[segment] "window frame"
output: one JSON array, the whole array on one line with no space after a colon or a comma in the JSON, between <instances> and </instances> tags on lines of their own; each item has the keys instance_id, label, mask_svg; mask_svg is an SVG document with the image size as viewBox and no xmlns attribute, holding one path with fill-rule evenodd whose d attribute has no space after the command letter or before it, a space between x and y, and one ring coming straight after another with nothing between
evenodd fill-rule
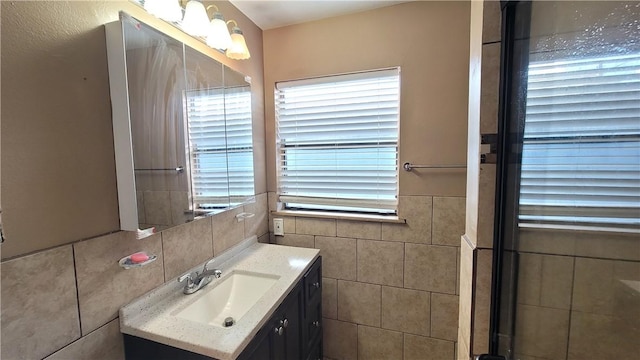
<instances>
[{"instance_id":1,"label":"window frame","mask_svg":"<svg viewBox=\"0 0 640 360\"><path fill-rule=\"evenodd\" d=\"M276 82L274 99L275 111L276 151L276 167L277 197L279 213L286 214L296 213L309 215L313 217L336 217L355 218L361 220L370 218L378 221L382 220L397 221L399 190L399 165L401 72L400 67L388 68L325 76L296 80ZM397 83L394 87L396 93L394 119L395 132L393 140L386 140L379 138L377 140L342 142L325 138L323 142L313 140L311 144L304 145L298 142L292 145L280 137L280 128L282 124L279 115L279 100L283 88L287 89L309 85L348 82L354 79L381 79L389 77L391 73ZM291 196L283 192L283 172L288 171L287 158L291 156L294 149L300 150L306 147L322 150L342 151L346 152L351 149L377 148L378 156L386 149L393 152L394 191L392 205L386 205L388 209L366 207L367 200L363 198L351 199L332 197L308 196L314 204L301 203L295 199L305 198L303 194Z\"/></svg>"}]
</instances>

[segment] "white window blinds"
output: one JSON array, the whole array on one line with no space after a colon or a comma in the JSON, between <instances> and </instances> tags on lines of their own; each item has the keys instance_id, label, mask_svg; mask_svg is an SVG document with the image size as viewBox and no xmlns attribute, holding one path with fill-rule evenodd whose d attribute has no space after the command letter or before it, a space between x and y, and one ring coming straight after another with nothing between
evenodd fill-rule
<instances>
[{"instance_id":1,"label":"white window blinds","mask_svg":"<svg viewBox=\"0 0 640 360\"><path fill-rule=\"evenodd\" d=\"M253 155L251 99L251 90L249 86L243 86L239 87L226 87L225 93L226 132L227 146L228 176L229 185L230 205L233 206L241 204L246 201L247 197L254 196L254 178Z\"/></svg>"},{"instance_id":2,"label":"white window blinds","mask_svg":"<svg viewBox=\"0 0 640 360\"><path fill-rule=\"evenodd\" d=\"M552 224L572 224L623 229L640 229L640 54L628 55L592 57L572 60L533 62L529 65L526 116L523 145L520 202L520 222Z\"/></svg>"},{"instance_id":3,"label":"white window blinds","mask_svg":"<svg viewBox=\"0 0 640 360\"><path fill-rule=\"evenodd\" d=\"M394 214L397 207L398 161L397 156L399 124L399 69L385 70L277 83L275 96L279 171L278 178L279 200L288 208L315 210L329 210Z\"/></svg>"},{"instance_id":4,"label":"white window blinds","mask_svg":"<svg viewBox=\"0 0 640 360\"><path fill-rule=\"evenodd\" d=\"M191 167L193 200L197 206L211 208L226 207L254 194L251 107L251 93L248 87L200 90L187 92L188 127L191 158Z\"/></svg>"}]
</instances>

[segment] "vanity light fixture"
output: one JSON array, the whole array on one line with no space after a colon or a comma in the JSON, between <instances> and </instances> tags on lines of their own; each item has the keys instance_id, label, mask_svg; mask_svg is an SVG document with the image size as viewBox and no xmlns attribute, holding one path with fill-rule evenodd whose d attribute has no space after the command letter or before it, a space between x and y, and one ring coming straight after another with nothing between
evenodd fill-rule
<instances>
[{"instance_id":1,"label":"vanity light fixture","mask_svg":"<svg viewBox=\"0 0 640 360\"><path fill-rule=\"evenodd\" d=\"M231 31L231 38L232 42L230 47L226 51L226 56L232 59L238 60L242 60L249 59L250 55L243 33L237 25L237 24L234 20L230 20L226 24L233 22L234 26Z\"/></svg>"},{"instance_id":2,"label":"vanity light fixture","mask_svg":"<svg viewBox=\"0 0 640 360\"><path fill-rule=\"evenodd\" d=\"M215 12L209 26L209 30L206 41L207 45L213 48L223 50L223 51L230 47L232 42L230 34L223 16L215 5L211 5L215 10Z\"/></svg>"},{"instance_id":3,"label":"vanity light fixture","mask_svg":"<svg viewBox=\"0 0 640 360\"><path fill-rule=\"evenodd\" d=\"M206 8L201 0L189 0L186 4L184 11L181 6L183 0L135 0L139 3L142 3L145 10L152 15L169 22L178 27L191 36L203 38L208 46L224 52L228 58L236 60L244 60L250 58L250 54L243 34L236 21L232 20L225 22L224 17L216 5L210 5ZM210 22L207 12L212 7L216 9ZM228 27L228 23L234 23L230 33Z\"/></svg>"},{"instance_id":4,"label":"vanity light fixture","mask_svg":"<svg viewBox=\"0 0 640 360\"><path fill-rule=\"evenodd\" d=\"M189 0L186 5L183 19L181 25L184 31L193 36L205 37L208 35L210 23L205 7L201 1L197 0Z\"/></svg>"},{"instance_id":5,"label":"vanity light fixture","mask_svg":"<svg viewBox=\"0 0 640 360\"><path fill-rule=\"evenodd\" d=\"M179 0L144 0L144 9L151 14L157 17L166 21L173 22L179 22L182 18L182 9L180 5Z\"/></svg>"}]
</instances>

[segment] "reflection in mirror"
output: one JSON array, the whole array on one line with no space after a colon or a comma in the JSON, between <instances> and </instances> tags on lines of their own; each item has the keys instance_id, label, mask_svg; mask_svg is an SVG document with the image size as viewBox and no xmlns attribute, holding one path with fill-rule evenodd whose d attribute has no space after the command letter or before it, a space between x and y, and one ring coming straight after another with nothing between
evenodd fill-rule
<instances>
[{"instance_id":1,"label":"reflection in mirror","mask_svg":"<svg viewBox=\"0 0 640 360\"><path fill-rule=\"evenodd\" d=\"M124 28L132 146L133 152L139 228L155 227L159 230L192 220L189 201L189 184L188 173L175 169L185 168L186 164L182 95L185 90L183 48L181 43L133 20L123 21Z\"/></svg>"},{"instance_id":2,"label":"reflection in mirror","mask_svg":"<svg viewBox=\"0 0 640 360\"><path fill-rule=\"evenodd\" d=\"M185 45L187 87L185 92L190 158L190 169L194 211L199 215L218 212L229 207L229 186L227 176L228 165L226 155L225 104L223 76L223 66L205 55Z\"/></svg>"},{"instance_id":3,"label":"reflection in mirror","mask_svg":"<svg viewBox=\"0 0 640 360\"><path fill-rule=\"evenodd\" d=\"M121 230L133 230L154 227L161 230L193 220L198 217L215 214L253 199L254 193L251 98L250 85L243 75L228 69L210 57L184 44L141 23L122 13L122 21L106 25L118 184Z\"/></svg>"},{"instance_id":4,"label":"reflection in mirror","mask_svg":"<svg viewBox=\"0 0 640 360\"><path fill-rule=\"evenodd\" d=\"M251 86L247 81L247 77L226 67L224 71L227 154L230 205L235 206L248 202L255 195L254 182L251 99Z\"/></svg>"}]
</instances>

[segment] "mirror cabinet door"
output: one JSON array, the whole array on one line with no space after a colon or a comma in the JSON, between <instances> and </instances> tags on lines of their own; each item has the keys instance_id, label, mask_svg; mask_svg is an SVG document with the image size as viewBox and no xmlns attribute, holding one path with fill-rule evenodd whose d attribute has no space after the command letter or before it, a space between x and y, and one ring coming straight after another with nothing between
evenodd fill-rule
<instances>
[{"instance_id":1,"label":"mirror cabinet door","mask_svg":"<svg viewBox=\"0 0 640 360\"><path fill-rule=\"evenodd\" d=\"M126 65L128 88L130 120L139 228L155 227L160 230L192 220L191 206L189 200L189 178L186 170L187 163L183 102L185 87L183 43L132 20L123 21L126 53Z\"/></svg>"},{"instance_id":2,"label":"mirror cabinet door","mask_svg":"<svg viewBox=\"0 0 640 360\"><path fill-rule=\"evenodd\" d=\"M134 230L155 227L158 231L191 221L198 217L211 215L252 200L255 195L252 128L251 88L244 75L229 69L209 56L124 14L120 22L106 25L118 184L121 230Z\"/></svg>"},{"instance_id":3,"label":"mirror cabinet door","mask_svg":"<svg viewBox=\"0 0 640 360\"><path fill-rule=\"evenodd\" d=\"M185 103L190 160L191 190L194 209L196 216L214 214L229 208L229 192L227 150L227 139L225 113L225 95L223 77L223 65L192 48L185 46L185 58L186 62L185 73L186 80Z\"/></svg>"}]
</instances>

